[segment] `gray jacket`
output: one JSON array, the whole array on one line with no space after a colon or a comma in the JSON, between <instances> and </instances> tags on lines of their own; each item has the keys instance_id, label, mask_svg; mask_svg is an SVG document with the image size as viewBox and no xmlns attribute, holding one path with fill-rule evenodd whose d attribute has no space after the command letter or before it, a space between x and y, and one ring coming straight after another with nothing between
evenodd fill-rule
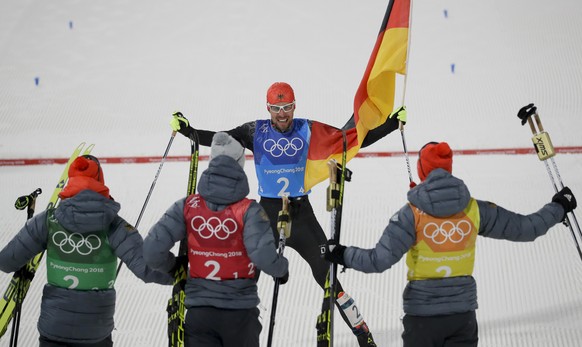
<instances>
[{"instance_id":1,"label":"gray jacket","mask_svg":"<svg viewBox=\"0 0 582 347\"><path fill-rule=\"evenodd\" d=\"M232 309L245 309L255 307L259 304L256 279L238 279L219 281L200 278L188 278L185 289L186 296L185 303L186 307L205 306ZM234 159L224 155L218 155L210 161L208 169L203 172L199 181L198 190L209 208L215 211L219 211L247 196L249 192L248 182L244 171ZM264 210L256 201L252 201L244 216L243 242L250 260L255 264L258 269L274 277L281 277L288 272L288 260L277 253L274 239L269 220ZM175 265L175 257L171 250L175 244L186 238L187 233L184 212L185 197L174 203L151 229L144 241L144 258L151 267L164 271L168 271Z\"/></svg>"},{"instance_id":2,"label":"gray jacket","mask_svg":"<svg viewBox=\"0 0 582 347\"><path fill-rule=\"evenodd\" d=\"M38 329L41 335L57 341L81 343L93 343L102 340L111 334L114 327L114 318L116 295L115 289L82 291L62 288L46 284L44 287ZM173 278L168 274L154 271L146 266L142 257L143 239L137 230L118 215L120 204L90 190L84 190L73 197L62 201L55 210L55 217L62 226L69 231L83 234L109 228L108 241L116 256L121 259L134 274L145 282L154 282L162 284L172 284ZM37 254L46 250L49 231L46 222L47 212L45 211L30 219L25 225L0 253L0 270L8 273L18 270Z\"/></svg>"},{"instance_id":3,"label":"gray jacket","mask_svg":"<svg viewBox=\"0 0 582 347\"><path fill-rule=\"evenodd\" d=\"M476 282L472 276L462 276L441 279L409 281L403 293L404 313L412 315L426 316L459 313L475 310L477 306ZM367 273L382 272L398 262L416 242L415 222L412 209L408 203L392 216L379 241L373 249L362 249L355 247L347 247L344 257L347 266ZM527 215L516 214L489 202L477 200L480 218L479 235L492 238L514 241L531 241L544 234L563 218L564 212L562 206L556 203L548 203L537 212ZM407 192L409 202L430 215L437 217L447 217L464 210L471 198L469 191L464 182L442 169L436 169L431 172L425 181Z\"/></svg>"}]
</instances>

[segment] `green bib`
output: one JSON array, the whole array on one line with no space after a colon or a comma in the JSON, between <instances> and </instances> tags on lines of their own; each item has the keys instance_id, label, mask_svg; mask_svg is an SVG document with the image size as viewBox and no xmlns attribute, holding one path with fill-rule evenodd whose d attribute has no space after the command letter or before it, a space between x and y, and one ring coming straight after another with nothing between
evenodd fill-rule
<instances>
[{"instance_id":1,"label":"green bib","mask_svg":"<svg viewBox=\"0 0 582 347\"><path fill-rule=\"evenodd\" d=\"M72 233L60 225L54 216L54 208L47 212L47 220L49 235L47 242L47 282L54 286L78 290L100 290L113 288L116 276L117 259L108 241L108 230L103 230L91 233Z\"/></svg>"}]
</instances>

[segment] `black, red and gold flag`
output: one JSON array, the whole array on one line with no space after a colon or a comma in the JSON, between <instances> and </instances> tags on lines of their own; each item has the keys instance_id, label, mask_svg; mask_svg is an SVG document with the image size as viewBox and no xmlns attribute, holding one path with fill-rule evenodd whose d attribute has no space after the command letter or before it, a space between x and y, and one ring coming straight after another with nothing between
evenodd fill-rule
<instances>
[{"instance_id":1,"label":"black, red and gold flag","mask_svg":"<svg viewBox=\"0 0 582 347\"><path fill-rule=\"evenodd\" d=\"M354 128L347 130L348 145L347 160L352 159L358 152L364 139L369 131L384 123L393 110L395 93L396 73L406 74L406 69L409 29L410 0L390 0L377 39L361 82L354 98ZM332 158L341 163L342 149L342 136L341 131L321 123L314 122L312 128L311 144L309 149L305 175L305 190L307 191L328 177L327 162Z\"/></svg>"}]
</instances>

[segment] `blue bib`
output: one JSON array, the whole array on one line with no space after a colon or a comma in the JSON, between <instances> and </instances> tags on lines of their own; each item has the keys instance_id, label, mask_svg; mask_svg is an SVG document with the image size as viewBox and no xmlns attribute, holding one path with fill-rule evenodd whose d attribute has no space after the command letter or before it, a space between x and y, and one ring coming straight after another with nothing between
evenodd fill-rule
<instances>
[{"instance_id":1,"label":"blue bib","mask_svg":"<svg viewBox=\"0 0 582 347\"><path fill-rule=\"evenodd\" d=\"M257 120L254 141L254 158L259 187L258 194L263 197L277 198L286 195L290 197L295 197L309 194L304 189L305 170L311 132L307 119L294 119L291 131L281 133L272 126L270 120Z\"/></svg>"}]
</instances>

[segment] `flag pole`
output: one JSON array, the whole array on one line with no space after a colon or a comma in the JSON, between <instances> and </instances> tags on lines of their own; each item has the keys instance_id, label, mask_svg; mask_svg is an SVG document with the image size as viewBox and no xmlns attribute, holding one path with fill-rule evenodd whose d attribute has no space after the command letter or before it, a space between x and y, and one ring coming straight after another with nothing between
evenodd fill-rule
<instances>
[{"instance_id":1,"label":"flag pole","mask_svg":"<svg viewBox=\"0 0 582 347\"><path fill-rule=\"evenodd\" d=\"M410 0L409 9L408 37L407 48L406 60L405 65L405 71L403 87L402 100L401 105L405 106L405 101L406 89L408 73L408 67L410 52L411 44L412 22L412 16L413 0ZM414 185L410 163L410 160L408 152L407 147L404 131L404 123L399 120L399 128L401 136L403 148L409 179L411 189Z\"/></svg>"},{"instance_id":2,"label":"flag pole","mask_svg":"<svg viewBox=\"0 0 582 347\"><path fill-rule=\"evenodd\" d=\"M410 0L409 11L409 19L408 34L407 51L405 67L405 71L402 100L402 105L406 104L405 103L405 97L407 81L408 73L408 64L409 60L411 43L412 23L412 12L413 0Z\"/></svg>"}]
</instances>

